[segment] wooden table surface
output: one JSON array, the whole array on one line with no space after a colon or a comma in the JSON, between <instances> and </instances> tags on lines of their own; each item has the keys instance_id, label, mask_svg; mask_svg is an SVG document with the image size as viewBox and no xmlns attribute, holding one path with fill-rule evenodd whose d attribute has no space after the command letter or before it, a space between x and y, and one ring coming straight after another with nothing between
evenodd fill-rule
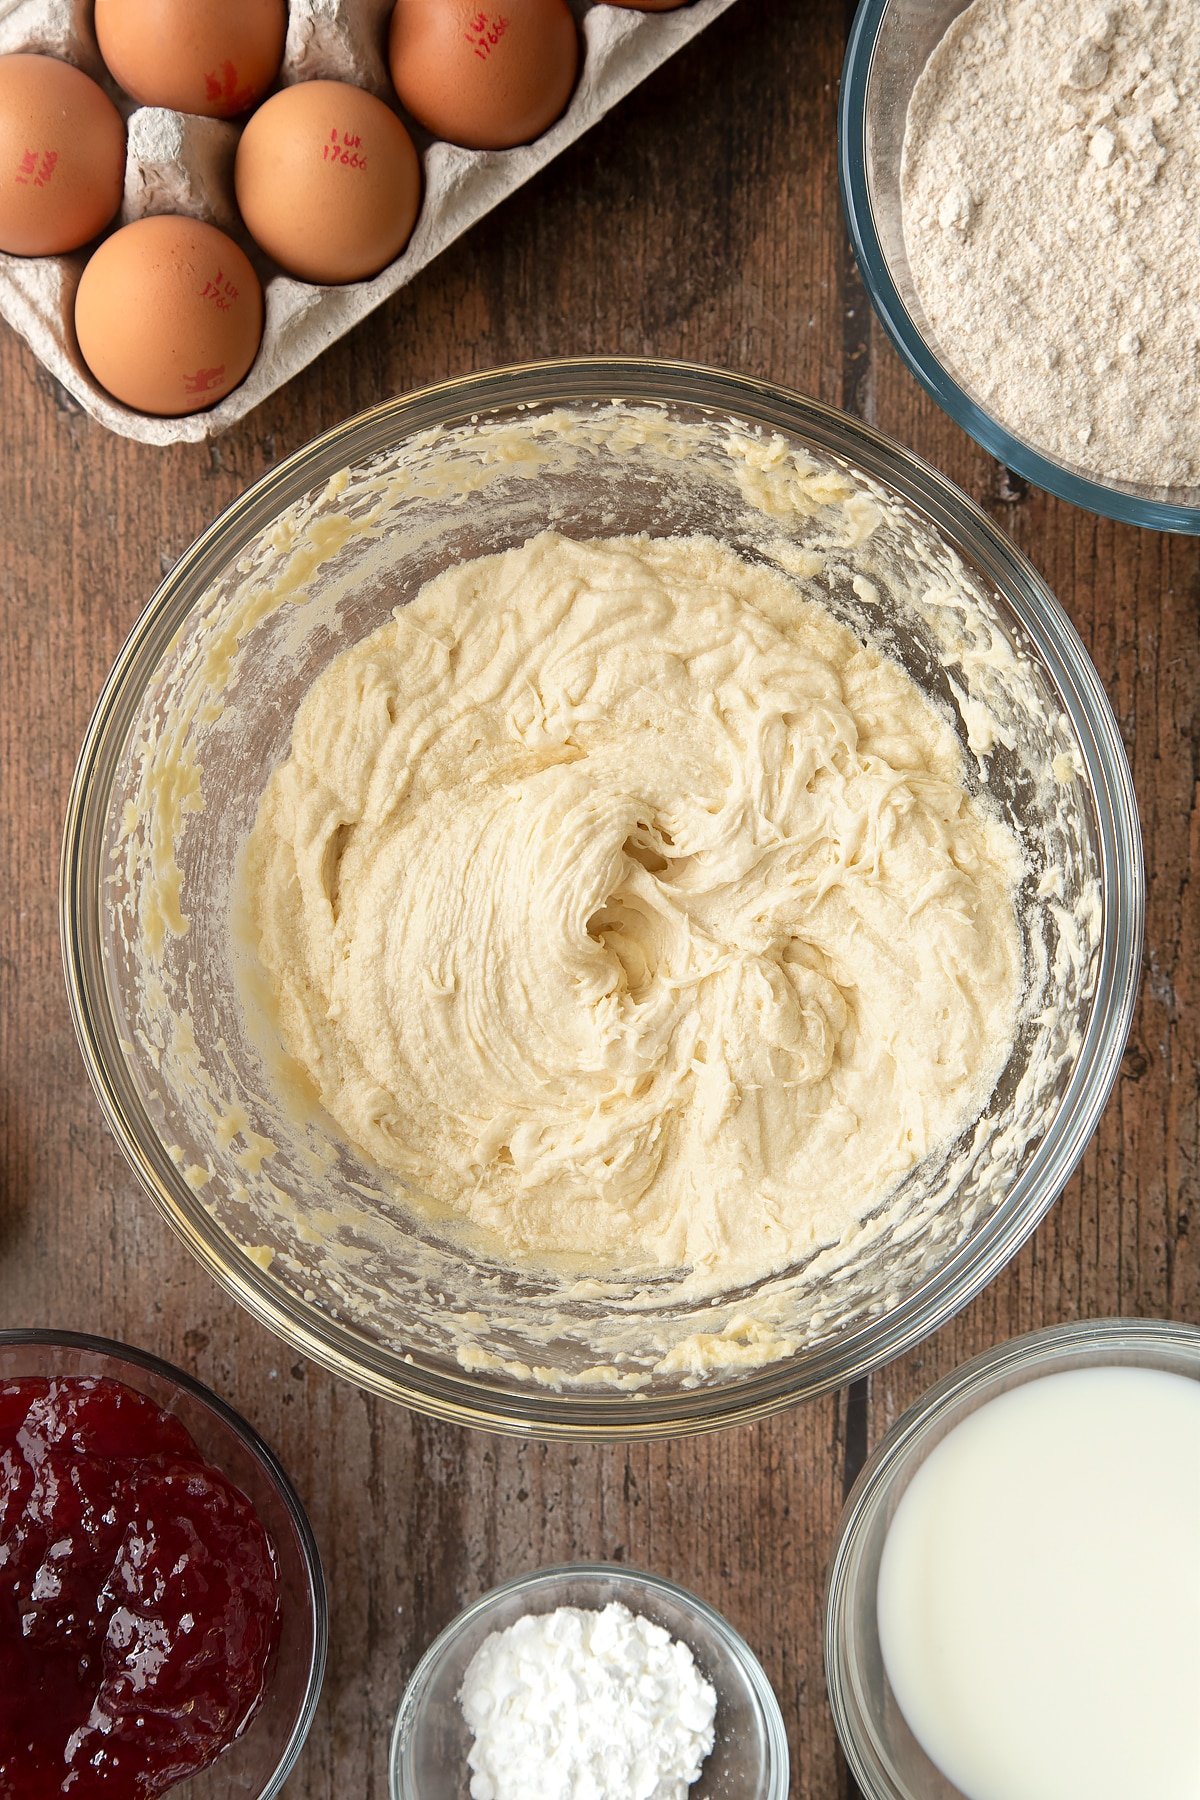
<instances>
[{"instance_id":1,"label":"wooden table surface","mask_svg":"<svg viewBox=\"0 0 1200 1800\"><path fill-rule=\"evenodd\" d=\"M1200 1260L1188 1225L1198 1197L1198 848L1199 543L1105 523L1024 488L949 422L903 370L869 311L846 240L835 181L835 102L850 0L743 0L588 135L240 426L209 445L151 449L109 435L79 410L11 333L0 329L0 525L3 529L0 736L5 851L0 862L0 1323L80 1328L129 1340L180 1363L226 1395L278 1449L313 1517L332 1595L332 1656L319 1716L287 1793L291 1800L385 1800L387 1734L404 1681L427 1642L461 1606L497 1580L566 1558L623 1558L684 1582L727 1614L761 1656L788 1719L796 1796L827 1800L853 1793L827 1712L820 1647L822 1584L844 1494L869 1447L929 1382L999 1339L1057 1320L1120 1314L1200 1320ZM83 1072L65 1005L56 920L59 831L77 747L100 683L143 601L195 534L245 486L309 437L379 398L467 370L547 355L612 351L689 358L773 379L860 414L946 471L1018 540L1066 605L1106 683L1131 757L1145 832L1150 891L1142 994L1120 1081L1080 1169L1042 1228L998 1280L933 1341L864 1382L751 1427L659 1446L555 1447L487 1437L421 1419L332 1379L244 1315L195 1264L135 1184L103 1125Z\"/></svg>"}]
</instances>

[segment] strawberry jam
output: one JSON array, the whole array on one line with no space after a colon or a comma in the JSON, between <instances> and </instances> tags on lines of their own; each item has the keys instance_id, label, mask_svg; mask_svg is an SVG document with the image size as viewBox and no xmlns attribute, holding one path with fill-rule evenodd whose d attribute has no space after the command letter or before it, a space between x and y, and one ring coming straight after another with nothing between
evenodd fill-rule
<instances>
[{"instance_id":1,"label":"strawberry jam","mask_svg":"<svg viewBox=\"0 0 1200 1800\"><path fill-rule=\"evenodd\" d=\"M111 1379L76 1378L22 1378L0 1384L0 1795L5 1800L93 1800L149 1800L211 1763L246 1728L259 1703L280 1617L274 1552L250 1501L206 1461L184 1427L146 1397Z\"/></svg>"}]
</instances>

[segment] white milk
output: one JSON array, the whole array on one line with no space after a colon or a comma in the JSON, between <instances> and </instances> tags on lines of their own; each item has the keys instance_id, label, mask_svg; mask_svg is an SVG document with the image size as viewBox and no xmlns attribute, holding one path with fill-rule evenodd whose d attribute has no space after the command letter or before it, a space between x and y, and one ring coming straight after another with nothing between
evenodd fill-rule
<instances>
[{"instance_id":1,"label":"white milk","mask_svg":"<svg viewBox=\"0 0 1200 1800\"><path fill-rule=\"evenodd\" d=\"M932 1452L903 1495L884 1545L878 1591L878 1620L885 1667L900 1708L926 1753L970 1800L1200 1800L1200 1381L1145 1369L1104 1367L1050 1374L1003 1394L963 1421Z\"/></svg>"}]
</instances>

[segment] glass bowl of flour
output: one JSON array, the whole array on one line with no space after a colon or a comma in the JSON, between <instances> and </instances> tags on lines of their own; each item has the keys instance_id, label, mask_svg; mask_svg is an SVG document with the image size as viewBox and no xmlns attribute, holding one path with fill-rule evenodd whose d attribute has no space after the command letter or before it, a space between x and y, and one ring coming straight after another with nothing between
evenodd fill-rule
<instances>
[{"instance_id":1,"label":"glass bowl of flour","mask_svg":"<svg viewBox=\"0 0 1200 1800\"><path fill-rule=\"evenodd\" d=\"M789 1746L778 1702L757 1657L730 1624L702 1600L663 1578L614 1564L577 1564L543 1570L502 1584L459 1614L425 1653L407 1685L393 1732L390 1762L391 1800L420 1800L434 1792L448 1800L493 1793L500 1800L541 1793L688 1795L689 1800L785 1800L789 1792Z\"/></svg>"},{"instance_id":2,"label":"glass bowl of flour","mask_svg":"<svg viewBox=\"0 0 1200 1800\"><path fill-rule=\"evenodd\" d=\"M140 618L99 700L78 765L64 839L62 905L69 997L90 1077L132 1169L205 1267L268 1327L359 1385L444 1418L549 1437L669 1436L749 1419L853 1378L933 1331L1011 1258L1061 1190L1094 1128L1120 1063L1139 971L1143 890L1135 801L1116 723L1080 642L1044 583L1000 532L939 476L859 423L780 389L688 366L603 359L495 371L387 403L316 440L250 490L185 555Z\"/></svg>"},{"instance_id":3,"label":"glass bowl of flour","mask_svg":"<svg viewBox=\"0 0 1200 1800\"><path fill-rule=\"evenodd\" d=\"M1150 9L1129 0L1066 0L1052 7L1018 7L1000 0L862 0L848 46L838 109L842 195L856 257L875 310L907 366L943 409L990 453L1033 484L1098 514L1157 529L1200 533L1200 364L1196 349L1200 256L1194 228L1196 170L1200 159L1200 48L1192 0L1168 0Z\"/></svg>"}]
</instances>

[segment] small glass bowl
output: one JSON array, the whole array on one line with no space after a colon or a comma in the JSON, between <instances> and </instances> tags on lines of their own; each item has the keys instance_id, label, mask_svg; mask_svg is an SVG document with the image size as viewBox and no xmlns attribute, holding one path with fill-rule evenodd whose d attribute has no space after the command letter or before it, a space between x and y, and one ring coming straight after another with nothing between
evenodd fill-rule
<instances>
[{"instance_id":1,"label":"small glass bowl","mask_svg":"<svg viewBox=\"0 0 1200 1800\"><path fill-rule=\"evenodd\" d=\"M1120 1365L1159 1370L1200 1380L1200 1328L1170 1322L1113 1319L1059 1325L1011 1340L968 1362L933 1387L897 1421L865 1465L848 1497L829 1574L825 1628L826 1677L837 1732L855 1780L868 1800L964 1800L961 1790L943 1775L916 1740L899 1707L884 1669L877 1622L877 1587L883 1544L905 1490L929 1454L966 1417L1008 1390L1049 1374L1088 1367Z\"/></svg>"},{"instance_id":2,"label":"small glass bowl","mask_svg":"<svg viewBox=\"0 0 1200 1800\"><path fill-rule=\"evenodd\" d=\"M597 1610L615 1601L660 1625L691 1649L700 1670L717 1694L716 1742L687 1800L788 1800L789 1754L782 1713L762 1667L745 1642L722 1617L700 1599L664 1579L620 1565L595 1563L562 1566L519 1577L490 1591L458 1615L423 1656L406 1687L393 1732L390 1761L390 1794L399 1800L468 1800L471 1733L457 1701L465 1671L476 1650L492 1632L507 1628L523 1616L568 1606Z\"/></svg>"},{"instance_id":3,"label":"small glass bowl","mask_svg":"<svg viewBox=\"0 0 1200 1800\"><path fill-rule=\"evenodd\" d=\"M1059 462L1015 436L972 397L945 366L925 324L909 265L903 229L900 183L905 122L912 92L929 56L969 0L862 0L852 27L843 70L839 104L839 165L843 204L855 255L874 309L908 369L951 418L997 459L1037 486L1089 511L1137 525L1189 534L1200 534L1200 495L1116 481L1101 481Z\"/></svg>"},{"instance_id":4,"label":"small glass bowl","mask_svg":"<svg viewBox=\"0 0 1200 1800\"><path fill-rule=\"evenodd\" d=\"M146 1396L182 1422L206 1460L222 1472L250 1500L273 1544L278 1568L282 1625L264 1696L247 1730L208 1769L170 1789L171 1800L276 1800L298 1758L315 1714L324 1672L328 1637L327 1598L318 1549L304 1509L278 1460L247 1423L213 1393L180 1370L141 1351L109 1340L68 1332L23 1329L0 1331L0 1382L27 1377L109 1377Z\"/></svg>"}]
</instances>

